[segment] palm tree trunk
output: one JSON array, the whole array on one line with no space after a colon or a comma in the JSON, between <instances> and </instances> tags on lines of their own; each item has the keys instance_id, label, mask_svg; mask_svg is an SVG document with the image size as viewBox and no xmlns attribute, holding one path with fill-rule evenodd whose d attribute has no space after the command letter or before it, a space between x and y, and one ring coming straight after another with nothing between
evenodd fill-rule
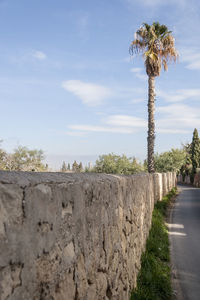
<instances>
[{"instance_id":1,"label":"palm tree trunk","mask_svg":"<svg viewBox=\"0 0 200 300\"><path fill-rule=\"evenodd\" d=\"M154 118L155 104L155 77L153 76L149 76L148 81L148 135L147 139L148 147L148 171L149 173L153 173L155 172L154 161L154 153L155 133L155 122Z\"/></svg>"}]
</instances>

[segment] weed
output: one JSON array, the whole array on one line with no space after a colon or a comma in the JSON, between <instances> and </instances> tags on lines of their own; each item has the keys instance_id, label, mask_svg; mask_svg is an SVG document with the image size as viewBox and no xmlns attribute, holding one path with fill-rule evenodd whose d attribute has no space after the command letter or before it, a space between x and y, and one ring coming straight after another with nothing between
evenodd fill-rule
<instances>
[{"instance_id":1,"label":"weed","mask_svg":"<svg viewBox=\"0 0 200 300\"><path fill-rule=\"evenodd\" d=\"M131 300L169 300L172 296L172 292L170 274L169 259L170 261L169 242L167 228L165 224L165 219L168 206L172 197L177 193L174 187L162 200L156 204L153 212L152 221L152 225L146 245L146 250L143 254L141 260L141 269L138 276L137 283L137 288L133 291L131 296Z\"/></svg>"}]
</instances>

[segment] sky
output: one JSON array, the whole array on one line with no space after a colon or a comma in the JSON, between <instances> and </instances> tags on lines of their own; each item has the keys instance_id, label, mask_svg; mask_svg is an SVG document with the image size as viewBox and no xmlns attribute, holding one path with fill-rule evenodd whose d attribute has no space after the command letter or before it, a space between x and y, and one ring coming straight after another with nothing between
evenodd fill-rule
<instances>
[{"instance_id":1,"label":"sky","mask_svg":"<svg viewBox=\"0 0 200 300\"><path fill-rule=\"evenodd\" d=\"M93 162L99 155L111 153L133 156L141 160L146 158L148 80L145 70L142 56L130 58L129 47L135 32L143 22L151 24L155 21L167 25L174 35L179 56L178 64L170 64L168 72L162 72L160 77L156 77L156 139L155 151L159 153L175 148L180 148L182 143L191 141L194 128L200 129L200 37L199 33L200 23L200 2L196 0L107 0L42 0L0 0L0 105L1 109L0 126L0 137L3 141L2 148L9 152L20 145L33 149L42 149L51 168L55 169L61 166L63 160L70 163L76 160L84 163Z\"/></svg>"}]
</instances>

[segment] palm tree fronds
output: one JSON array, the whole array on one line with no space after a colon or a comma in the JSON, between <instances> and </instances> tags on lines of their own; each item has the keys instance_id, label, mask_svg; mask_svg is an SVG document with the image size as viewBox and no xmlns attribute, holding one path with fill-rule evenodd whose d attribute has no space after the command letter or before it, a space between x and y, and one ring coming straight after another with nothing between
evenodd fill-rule
<instances>
[{"instance_id":1,"label":"palm tree fronds","mask_svg":"<svg viewBox=\"0 0 200 300\"><path fill-rule=\"evenodd\" d=\"M141 24L146 28L147 32L149 30L151 26L149 24L145 23Z\"/></svg>"},{"instance_id":2,"label":"palm tree fronds","mask_svg":"<svg viewBox=\"0 0 200 300\"><path fill-rule=\"evenodd\" d=\"M163 59L162 62L165 72L166 71L168 70L167 60L165 59Z\"/></svg>"},{"instance_id":3,"label":"palm tree fronds","mask_svg":"<svg viewBox=\"0 0 200 300\"><path fill-rule=\"evenodd\" d=\"M132 56L135 52L136 54L144 51L142 50L145 49L146 46L144 42L145 41L138 40L140 39L135 39L131 44L129 48L129 52Z\"/></svg>"},{"instance_id":4,"label":"palm tree fronds","mask_svg":"<svg viewBox=\"0 0 200 300\"><path fill-rule=\"evenodd\" d=\"M159 76L160 72L161 64L163 65L165 72L168 68L168 62L176 62L178 57L178 53L175 47L175 41L171 33L165 25L160 25L160 22L155 22L151 25L147 24L148 23L143 23L141 27L137 30L135 34L135 38L132 42L130 46L129 51L131 55L141 53L142 53L145 60L146 69L147 75L151 74L151 76L155 70L155 76ZM148 66L149 63L149 68ZM157 63L157 68L156 66Z\"/></svg>"}]
</instances>

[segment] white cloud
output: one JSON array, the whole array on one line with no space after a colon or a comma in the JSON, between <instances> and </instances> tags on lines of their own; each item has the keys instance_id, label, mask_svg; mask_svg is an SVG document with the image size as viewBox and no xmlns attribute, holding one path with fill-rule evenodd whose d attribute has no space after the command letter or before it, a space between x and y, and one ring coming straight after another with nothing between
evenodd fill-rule
<instances>
[{"instance_id":1,"label":"white cloud","mask_svg":"<svg viewBox=\"0 0 200 300\"><path fill-rule=\"evenodd\" d=\"M115 99L121 99L124 103L124 100L131 101L129 100L133 98L133 96L138 98L142 98L146 99L147 97L147 90L143 88L145 87L142 84L142 87L139 87L139 85L134 85L134 87L128 87L124 86L116 85L112 87L112 90L114 94Z\"/></svg>"},{"instance_id":2,"label":"white cloud","mask_svg":"<svg viewBox=\"0 0 200 300\"><path fill-rule=\"evenodd\" d=\"M179 117L181 116L182 118L190 116L195 118L195 117L198 113L197 109L184 104L179 104L175 103L177 104L171 104L167 106L160 106L156 108L157 112L158 112L170 115L174 117Z\"/></svg>"},{"instance_id":3,"label":"white cloud","mask_svg":"<svg viewBox=\"0 0 200 300\"><path fill-rule=\"evenodd\" d=\"M103 101L108 98L112 95L112 93L110 89L101 85L99 85L92 83L88 83L78 80L67 80L69 81L65 81L62 83L62 87L69 92L73 93L76 96L80 99L81 99L83 103L90 106L94 106L102 104Z\"/></svg>"},{"instance_id":4,"label":"white cloud","mask_svg":"<svg viewBox=\"0 0 200 300\"><path fill-rule=\"evenodd\" d=\"M131 68L131 70L130 71L134 73L140 73L144 70L141 68Z\"/></svg>"},{"instance_id":5,"label":"white cloud","mask_svg":"<svg viewBox=\"0 0 200 300\"><path fill-rule=\"evenodd\" d=\"M162 106L157 107L156 112L156 133L169 134L186 134L190 133L193 128L200 128L200 117L199 119L200 112L200 108L195 107L191 107L187 105L178 103L174 103L166 106ZM99 126L87 125L69 125L70 132L85 132L104 132L111 133L132 134L136 132L144 132L147 128L147 120L138 117L127 115L111 115L103 118L102 121L103 125Z\"/></svg>"},{"instance_id":6,"label":"white cloud","mask_svg":"<svg viewBox=\"0 0 200 300\"><path fill-rule=\"evenodd\" d=\"M200 57L199 60L194 62L192 62L186 66L188 67L186 68L193 70L200 70Z\"/></svg>"},{"instance_id":7,"label":"white cloud","mask_svg":"<svg viewBox=\"0 0 200 300\"><path fill-rule=\"evenodd\" d=\"M178 129L186 129L184 130L195 128L197 127L198 129L200 126L200 120L199 120L196 118L194 119L190 117L186 118L180 118L182 117L176 118L171 117L167 117L163 119L158 119L157 122L157 127L161 129L171 128Z\"/></svg>"},{"instance_id":8,"label":"white cloud","mask_svg":"<svg viewBox=\"0 0 200 300\"><path fill-rule=\"evenodd\" d=\"M136 77L141 80L146 81L147 79L147 75L139 73L136 73Z\"/></svg>"},{"instance_id":9,"label":"white cloud","mask_svg":"<svg viewBox=\"0 0 200 300\"><path fill-rule=\"evenodd\" d=\"M103 119L103 124L107 124L102 126L84 125L71 125L69 126L70 130L78 131L79 132L83 131L84 132L103 132L112 133L131 134L137 132L147 126L147 122L144 119L126 115L114 115L110 116L106 117L108 118Z\"/></svg>"},{"instance_id":10,"label":"white cloud","mask_svg":"<svg viewBox=\"0 0 200 300\"><path fill-rule=\"evenodd\" d=\"M43 60L47 58L46 54L44 52L40 51L35 51L33 54L33 56L39 60Z\"/></svg>"},{"instance_id":11,"label":"white cloud","mask_svg":"<svg viewBox=\"0 0 200 300\"><path fill-rule=\"evenodd\" d=\"M164 130L169 129L174 131L176 130L180 132L181 133L187 133L183 131L187 131L196 127L199 128L200 126L200 121L199 117L200 113L200 109L195 107L191 107L187 105L181 104L172 104L167 106L161 107L157 107L157 112L162 115L162 118L159 117L156 123L158 128L163 131Z\"/></svg>"},{"instance_id":12,"label":"white cloud","mask_svg":"<svg viewBox=\"0 0 200 300\"><path fill-rule=\"evenodd\" d=\"M67 126L71 129L69 130L73 130L76 132L101 132L116 133L127 134L131 134L140 130L146 127L147 123L144 119L132 116L124 115L112 115L105 118L103 118L102 121L104 125L103 126L83 125L73 125Z\"/></svg>"},{"instance_id":13,"label":"white cloud","mask_svg":"<svg viewBox=\"0 0 200 300\"><path fill-rule=\"evenodd\" d=\"M183 100L194 98L192 99L199 98L200 96L200 89L182 89L180 90L179 90L169 93L164 92L160 90L158 90L156 94L160 97L164 99L165 101L170 102L178 102L185 101Z\"/></svg>"},{"instance_id":14,"label":"white cloud","mask_svg":"<svg viewBox=\"0 0 200 300\"><path fill-rule=\"evenodd\" d=\"M82 137L86 135L86 132L71 131L68 131L64 134L71 136L78 137Z\"/></svg>"},{"instance_id":15,"label":"white cloud","mask_svg":"<svg viewBox=\"0 0 200 300\"><path fill-rule=\"evenodd\" d=\"M75 130L89 132L99 132L116 133L123 133L128 134L133 133L133 129L128 128L112 127L99 126L87 125L70 125L69 128Z\"/></svg>"},{"instance_id":16,"label":"white cloud","mask_svg":"<svg viewBox=\"0 0 200 300\"><path fill-rule=\"evenodd\" d=\"M129 63L133 60L132 56L128 56L126 57L125 57L120 61L124 62Z\"/></svg>"},{"instance_id":17,"label":"white cloud","mask_svg":"<svg viewBox=\"0 0 200 300\"><path fill-rule=\"evenodd\" d=\"M186 49L185 48L181 49L180 53L180 57L182 62L187 63L186 68L193 70L200 70L200 49L195 47L191 47Z\"/></svg>"},{"instance_id":18,"label":"white cloud","mask_svg":"<svg viewBox=\"0 0 200 300\"><path fill-rule=\"evenodd\" d=\"M138 79L145 81L143 80L147 80L147 75L146 75L142 72L145 71L141 68L132 68L131 67L130 72L134 73L137 78L140 78Z\"/></svg>"},{"instance_id":19,"label":"white cloud","mask_svg":"<svg viewBox=\"0 0 200 300\"><path fill-rule=\"evenodd\" d=\"M179 129L163 129L159 128L155 131L159 133L174 134L186 134L190 132L191 131Z\"/></svg>"},{"instance_id":20,"label":"white cloud","mask_svg":"<svg viewBox=\"0 0 200 300\"><path fill-rule=\"evenodd\" d=\"M139 128L143 128L147 126L147 122L144 119L136 117L125 115L112 115L114 116L109 116L107 120L106 121L107 124L116 126L133 127Z\"/></svg>"},{"instance_id":21,"label":"white cloud","mask_svg":"<svg viewBox=\"0 0 200 300\"><path fill-rule=\"evenodd\" d=\"M105 112L98 111L100 112L96 112L96 115L103 116L107 115L106 114Z\"/></svg>"},{"instance_id":22,"label":"white cloud","mask_svg":"<svg viewBox=\"0 0 200 300\"><path fill-rule=\"evenodd\" d=\"M143 98L137 98L130 101L130 102L134 104L141 103L145 101L145 97Z\"/></svg>"}]
</instances>

